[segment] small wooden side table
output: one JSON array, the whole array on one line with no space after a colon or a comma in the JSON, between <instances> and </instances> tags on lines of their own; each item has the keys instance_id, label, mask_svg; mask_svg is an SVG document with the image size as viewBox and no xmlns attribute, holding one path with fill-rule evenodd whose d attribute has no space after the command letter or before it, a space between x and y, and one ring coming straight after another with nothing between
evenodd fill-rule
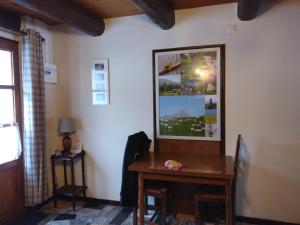
<instances>
[{"instance_id":1,"label":"small wooden side table","mask_svg":"<svg viewBox=\"0 0 300 225\"><path fill-rule=\"evenodd\" d=\"M81 197L81 195L85 201L86 197L86 191L87 187L85 183L85 174L84 163L85 151L82 150L81 152L74 154L63 154L57 155L55 154L51 155L52 176L53 190L54 206L57 207L57 197L62 196L67 197L71 197L72 199L73 210L75 210L75 203L76 197ZM60 187L59 188L56 181L55 162L60 161L64 162L63 163L64 171L64 186ZM74 163L76 159L77 159L81 160L82 174L82 185L75 185L74 164ZM67 165L68 161L71 167L71 185L68 185L67 172Z\"/></svg>"}]
</instances>

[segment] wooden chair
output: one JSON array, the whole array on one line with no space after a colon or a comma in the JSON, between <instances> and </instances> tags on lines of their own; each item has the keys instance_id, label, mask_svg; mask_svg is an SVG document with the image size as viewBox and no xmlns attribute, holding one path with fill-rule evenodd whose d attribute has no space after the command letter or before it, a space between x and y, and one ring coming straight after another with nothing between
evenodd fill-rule
<instances>
[{"instance_id":1,"label":"wooden chair","mask_svg":"<svg viewBox=\"0 0 300 225\"><path fill-rule=\"evenodd\" d=\"M137 189L137 174L133 172L128 171L128 166L132 163L139 158L144 157L149 153L149 149L151 144L151 140L147 136L145 132L141 131L141 132L136 133L129 136L127 142L124 154L123 163L122 178L121 193L121 206L128 207L133 207L133 224L137 224L137 208L135 208L137 201L138 190ZM145 223L154 224L152 221L159 212L161 212L163 225L166 221L167 209L166 210L169 191L169 186L163 183L154 182L145 182L144 194L145 198L150 195L156 199L155 203L160 203L159 206L161 207L156 207L155 214L151 217L150 221L145 221ZM149 207L145 204L145 210ZM147 203L147 201L144 202Z\"/></svg>"},{"instance_id":2,"label":"wooden chair","mask_svg":"<svg viewBox=\"0 0 300 225\"><path fill-rule=\"evenodd\" d=\"M198 225L202 222L203 218L203 205L200 203L207 202L216 202L225 203L226 199L226 195L224 187L218 186L204 185L200 187L199 187L198 191L194 194L194 208L195 224ZM235 190L237 175L239 159L240 143L241 139L241 135L239 133L237 141L235 158L234 163L234 167L235 177L233 185L233 197L235 200ZM235 201L233 201L233 205L235 205Z\"/></svg>"},{"instance_id":3,"label":"wooden chair","mask_svg":"<svg viewBox=\"0 0 300 225\"><path fill-rule=\"evenodd\" d=\"M162 224L164 225L166 224L167 210L167 203L169 198L170 192L171 194L170 189L168 185L158 184L153 184L147 185L146 183L146 186L144 190L145 204L144 208L146 213L145 213L146 215L149 208L147 198L148 200L148 196L150 196L154 197L155 201L155 205L154 209L155 209L154 213L149 220L145 220L145 224L147 224L152 225L157 223L152 222L158 214L159 213L161 213L162 220ZM135 207L133 210L133 224L136 225L137 223L137 210Z\"/></svg>"}]
</instances>

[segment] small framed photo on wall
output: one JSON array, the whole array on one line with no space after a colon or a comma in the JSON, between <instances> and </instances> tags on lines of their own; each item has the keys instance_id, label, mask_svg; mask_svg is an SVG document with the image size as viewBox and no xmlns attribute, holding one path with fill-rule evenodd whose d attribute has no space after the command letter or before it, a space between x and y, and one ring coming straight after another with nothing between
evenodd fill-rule
<instances>
[{"instance_id":1,"label":"small framed photo on wall","mask_svg":"<svg viewBox=\"0 0 300 225\"><path fill-rule=\"evenodd\" d=\"M108 93L104 91L93 91L93 105L101 105L108 104Z\"/></svg>"},{"instance_id":2,"label":"small framed photo on wall","mask_svg":"<svg viewBox=\"0 0 300 225\"><path fill-rule=\"evenodd\" d=\"M103 59L93 60L91 64L91 70L92 90L92 99L93 105L105 105L109 104L109 78L108 59L106 58Z\"/></svg>"}]
</instances>

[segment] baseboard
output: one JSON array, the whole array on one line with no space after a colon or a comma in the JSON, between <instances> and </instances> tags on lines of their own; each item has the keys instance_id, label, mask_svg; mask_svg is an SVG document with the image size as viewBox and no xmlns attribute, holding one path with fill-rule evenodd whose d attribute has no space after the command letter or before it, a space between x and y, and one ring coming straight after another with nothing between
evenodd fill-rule
<instances>
[{"instance_id":1,"label":"baseboard","mask_svg":"<svg viewBox=\"0 0 300 225\"><path fill-rule=\"evenodd\" d=\"M95 202L110 205L116 206L120 206L120 201L109 200L105 199L100 199L88 197L86 197L85 201L90 202ZM51 197L47 199L47 200L40 204L34 207L29 207L29 209L38 209L42 207L55 199L54 198L52 195ZM72 199L71 197L67 196L59 196L58 199L59 202L59 199L67 200L71 201ZM84 200L83 197L79 196L76 196L75 199L77 201L82 201Z\"/></svg>"},{"instance_id":2,"label":"baseboard","mask_svg":"<svg viewBox=\"0 0 300 225\"><path fill-rule=\"evenodd\" d=\"M266 219L257 218L241 216L236 215L235 217L236 221L242 223L246 223L258 225L300 225L299 223L291 223L279 221L272 220Z\"/></svg>"},{"instance_id":3,"label":"baseboard","mask_svg":"<svg viewBox=\"0 0 300 225\"><path fill-rule=\"evenodd\" d=\"M41 203L35 206L29 207L31 206L27 206L26 209L27 210L32 211L30 210L35 210L39 209L53 200L53 197L51 197Z\"/></svg>"},{"instance_id":4,"label":"baseboard","mask_svg":"<svg viewBox=\"0 0 300 225\"><path fill-rule=\"evenodd\" d=\"M90 202L94 202L106 204L116 206L120 206L120 201L111 200L101 199L87 197L86 200L86 201ZM83 200L82 197L81 200Z\"/></svg>"}]
</instances>

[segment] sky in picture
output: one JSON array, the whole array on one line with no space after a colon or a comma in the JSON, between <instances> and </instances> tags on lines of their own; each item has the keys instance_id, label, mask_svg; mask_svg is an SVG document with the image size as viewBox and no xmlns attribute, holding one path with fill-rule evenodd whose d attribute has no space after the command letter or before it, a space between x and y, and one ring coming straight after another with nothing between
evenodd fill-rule
<instances>
[{"instance_id":1,"label":"sky in picture","mask_svg":"<svg viewBox=\"0 0 300 225\"><path fill-rule=\"evenodd\" d=\"M194 116L200 116L205 115L205 98L202 94L197 96L160 96L159 99L159 107L160 105L159 111L160 117L170 116L174 116L178 113L188 114L189 115L185 117Z\"/></svg>"}]
</instances>

